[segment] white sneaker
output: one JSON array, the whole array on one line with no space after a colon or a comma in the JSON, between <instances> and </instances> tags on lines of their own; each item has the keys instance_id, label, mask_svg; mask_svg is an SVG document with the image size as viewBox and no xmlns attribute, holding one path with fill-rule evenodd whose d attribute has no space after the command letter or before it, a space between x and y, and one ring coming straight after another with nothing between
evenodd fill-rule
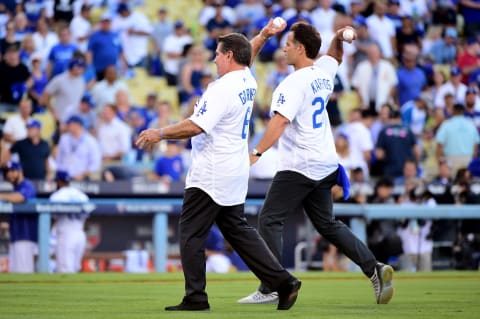
<instances>
[{"instance_id":1,"label":"white sneaker","mask_svg":"<svg viewBox=\"0 0 480 319\"><path fill-rule=\"evenodd\" d=\"M264 294L259 291L255 291L255 292L249 295L248 296L238 300L237 302L241 304L277 304L279 299L278 294L277 292L267 293L269 294Z\"/></svg>"},{"instance_id":2,"label":"white sneaker","mask_svg":"<svg viewBox=\"0 0 480 319\"><path fill-rule=\"evenodd\" d=\"M392 282L394 270L391 266L379 263L375 267L375 271L370 279L375 292L376 300L377 304L387 304L391 299L393 295L394 291Z\"/></svg>"}]
</instances>

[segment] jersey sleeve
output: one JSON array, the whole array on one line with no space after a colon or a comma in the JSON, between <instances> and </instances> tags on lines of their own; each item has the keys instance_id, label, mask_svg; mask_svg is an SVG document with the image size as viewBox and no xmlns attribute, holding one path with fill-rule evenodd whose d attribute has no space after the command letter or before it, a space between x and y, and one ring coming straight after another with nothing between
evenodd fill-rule
<instances>
[{"instance_id":1,"label":"jersey sleeve","mask_svg":"<svg viewBox=\"0 0 480 319\"><path fill-rule=\"evenodd\" d=\"M324 55L315 61L314 65L316 66L331 76L332 80L334 79L338 70L339 65L337 60L331 56L327 55Z\"/></svg>"},{"instance_id":2,"label":"jersey sleeve","mask_svg":"<svg viewBox=\"0 0 480 319\"><path fill-rule=\"evenodd\" d=\"M304 98L302 89L298 88L298 84L296 84L291 80L295 78L290 77L284 80L275 90L272 96L271 110L272 116L274 113L278 113L287 118L290 122L293 121L301 106Z\"/></svg>"},{"instance_id":3,"label":"jersey sleeve","mask_svg":"<svg viewBox=\"0 0 480 319\"><path fill-rule=\"evenodd\" d=\"M226 88L220 85L216 85L213 83L206 91L195 106L193 113L189 119L198 126L206 133L210 133L226 112L227 106L229 103L229 96L225 95Z\"/></svg>"}]
</instances>

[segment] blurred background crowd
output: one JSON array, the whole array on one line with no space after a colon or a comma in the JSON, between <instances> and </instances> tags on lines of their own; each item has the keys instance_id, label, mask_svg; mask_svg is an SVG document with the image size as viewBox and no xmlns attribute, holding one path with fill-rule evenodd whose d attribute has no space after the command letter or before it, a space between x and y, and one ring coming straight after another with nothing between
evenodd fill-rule
<instances>
[{"instance_id":1,"label":"blurred background crowd","mask_svg":"<svg viewBox=\"0 0 480 319\"><path fill-rule=\"evenodd\" d=\"M133 142L141 131L149 127L161 127L189 116L196 101L208 84L216 78L213 60L217 36L234 31L241 32L250 38L258 33L270 18L281 16L287 21L287 28L297 21L307 21L317 28L322 38L321 54L325 53L334 31L346 25L354 26L359 38L352 44L344 44L344 57L327 108L340 161L349 171L352 187L351 203L396 203L404 205L480 204L480 153L480 0L206 0L202 1L100 0L0 0L0 77L1 163L20 161L26 178L32 180L51 180L57 170L66 171L76 181L98 180L111 181L136 178L154 180L167 185L183 180L189 164L189 141L164 141L151 152L136 149ZM401 220L370 223L368 241L381 261L387 262L394 250L419 255L432 252L432 238L457 243L461 268L478 267L478 256L465 261L464 250L480 251L480 225L467 221L443 222ZM282 34L269 40L259 54L252 68L260 85L251 127L252 146L259 139L269 118L269 104L272 91L291 71L281 49L286 37ZM251 170L251 179L272 179L276 169L276 152L273 147ZM409 247L410 240L419 236L424 242L421 250L417 241ZM334 189L335 200L342 202L341 190Z\"/></svg>"}]
</instances>

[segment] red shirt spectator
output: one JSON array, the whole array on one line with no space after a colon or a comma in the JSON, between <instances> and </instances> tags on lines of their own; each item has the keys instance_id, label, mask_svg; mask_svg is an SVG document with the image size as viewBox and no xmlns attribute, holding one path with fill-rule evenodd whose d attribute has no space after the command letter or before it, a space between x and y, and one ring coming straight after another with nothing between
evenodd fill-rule
<instances>
[{"instance_id":1,"label":"red shirt spectator","mask_svg":"<svg viewBox=\"0 0 480 319\"><path fill-rule=\"evenodd\" d=\"M462 70L462 81L464 84L468 84L468 79L471 73L476 70L480 68L480 56L478 55L480 52L480 45L477 40L478 39L471 37L473 38L468 38L466 44L464 52L458 55L457 60L458 67Z\"/></svg>"}]
</instances>

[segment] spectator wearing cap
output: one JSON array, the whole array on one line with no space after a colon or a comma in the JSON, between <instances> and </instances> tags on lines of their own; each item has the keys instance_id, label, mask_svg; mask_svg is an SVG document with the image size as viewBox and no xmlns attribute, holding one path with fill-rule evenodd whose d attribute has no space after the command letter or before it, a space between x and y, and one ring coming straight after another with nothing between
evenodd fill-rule
<instances>
[{"instance_id":1,"label":"spectator wearing cap","mask_svg":"<svg viewBox=\"0 0 480 319\"><path fill-rule=\"evenodd\" d=\"M165 75L167 82L168 86L176 86L178 82L178 77L180 70L180 61L182 60L184 48L185 46L193 43L193 39L185 28L181 20L177 20L174 25L174 32L165 39L164 48L164 67Z\"/></svg>"},{"instance_id":2,"label":"spectator wearing cap","mask_svg":"<svg viewBox=\"0 0 480 319\"><path fill-rule=\"evenodd\" d=\"M358 94L360 98L363 109L369 109L372 111L377 112L384 103L391 101L393 101L396 94L395 90L398 83L398 78L394 66L387 60L382 58L380 47L375 42L367 48L368 59L362 62L360 62L354 70L351 81L351 85Z\"/></svg>"},{"instance_id":3,"label":"spectator wearing cap","mask_svg":"<svg viewBox=\"0 0 480 319\"><path fill-rule=\"evenodd\" d=\"M427 120L429 110L433 109L433 102L431 96L429 96L428 92L422 92L415 98L409 101L402 105L401 110L402 123L408 127L418 139L422 138Z\"/></svg>"},{"instance_id":4,"label":"spectator wearing cap","mask_svg":"<svg viewBox=\"0 0 480 319\"><path fill-rule=\"evenodd\" d=\"M41 138L41 121L34 119L30 119L27 123L27 137L14 143L10 149L11 158L16 155L23 168L23 173L25 177L31 180L46 180L48 176L49 172L48 158L50 154L50 148L47 142Z\"/></svg>"},{"instance_id":5,"label":"spectator wearing cap","mask_svg":"<svg viewBox=\"0 0 480 319\"><path fill-rule=\"evenodd\" d=\"M20 62L19 51L19 47L16 45L10 45L4 55L3 59L0 63L0 113L9 112L14 112L18 110L18 103L31 85L31 75L29 70L24 64Z\"/></svg>"},{"instance_id":6,"label":"spectator wearing cap","mask_svg":"<svg viewBox=\"0 0 480 319\"><path fill-rule=\"evenodd\" d=\"M125 82L119 79L117 70L115 65L110 65L105 68L104 72L104 76L102 80L96 83L93 87L91 91L92 97L99 110L102 110L104 105L109 104L115 103L115 96L118 91L122 90L128 92L128 87Z\"/></svg>"},{"instance_id":7,"label":"spectator wearing cap","mask_svg":"<svg viewBox=\"0 0 480 319\"><path fill-rule=\"evenodd\" d=\"M473 123L480 133L480 101L479 90L477 86L470 86L467 90L465 100L465 117L472 120Z\"/></svg>"},{"instance_id":8,"label":"spectator wearing cap","mask_svg":"<svg viewBox=\"0 0 480 319\"><path fill-rule=\"evenodd\" d=\"M38 237L38 214L13 213L9 215L10 244L9 249L9 272L18 273L33 273L35 269L34 260L34 256L37 250L36 244ZM36 192L32 183L28 180L24 178L21 165L17 162L8 162L3 169L5 179L13 185L13 192L0 193L0 201L16 204L24 203L36 197Z\"/></svg>"},{"instance_id":9,"label":"spectator wearing cap","mask_svg":"<svg viewBox=\"0 0 480 319\"><path fill-rule=\"evenodd\" d=\"M216 1L213 5L215 9L215 15L206 23L207 37L204 43L205 47L213 53L216 50L218 37L233 32L233 24L226 19L222 13L224 6L220 2Z\"/></svg>"},{"instance_id":10,"label":"spectator wearing cap","mask_svg":"<svg viewBox=\"0 0 480 319\"><path fill-rule=\"evenodd\" d=\"M388 0L387 5L387 12L385 15L392 21L394 25L396 30L399 30L402 26L402 16L400 13L400 1L398 0Z\"/></svg>"},{"instance_id":11,"label":"spectator wearing cap","mask_svg":"<svg viewBox=\"0 0 480 319\"><path fill-rule=\"evenodd\" d=\"M54 77L48 84L43 94L41 101L52 114L57 121L64 123L69 117L78 112L78 107L86 89L86 85L83 76L85 68L85 62L81 59L74 59L69 62L68 70ZM54 103L50 100L54 98Z\"/></svg>"},{"instance_id":12,"label":"spectator wearing cap","mask_svg":"<svg viewBox=\"0 0 480 319\"><path fill-rule=\"evenodd\" d=\"M403 64L398 68L397 72L398 84L397 88L399 105L402 106L406 103L415 99L419 96L421 92L427 85L427 79L423 70L419 67L417 65L419 53L419 48L415 45L409 45L404 47L402 58Z\"/></svg>"},{"instance_id":13,"label":"spectator wearing cap","mask_svg":"<svg viewBox=\"0 0 480 319\"><path fill-rule=\"evenodd\" d=\"M101 17L99 29L90 36L88 44L88 51L92 58L93 64L97 73L97 80L100 81L104 78L106 68L111 65L118 66L122 60L124 62L123 50L119 35L112 31L112 17L109 12L105 12Z\"/></svg>"},{"instance_id":14,"label":"spectator wearing cap","mask_svg":"<svg viewBox=\"0 0 480 319\"><path fill-rule=\"evenodd\" d=\"M389 125L385 126L380 133L375 148L375 154L377 159L383 161L384 163L383 175L395 178L402 176L404 163L408 159L418 160L420 157L420 150L413 132L406 125L402 124L400 111L391 111Z\"/></svg>"},{"instance_id":15,"label":"spectator wearing cap","mask_svg":"<svg viewBox=\"0 0 480 319\"><path fill-rule=\"evenodd\" d=\"M78 49L76 45L71 43L71 36L70 29L66 26L62 26L59 31L59 43L53 46L50 51L48 55L48 62L46 70L49 77L52 78L62 73L67 70L70 62L73 59L75 51Z\"/></svg>"},{"instance_id":16,"label":"spectator wearing cap","mask_svg":"<svg viewBox=\"0 0 480 319\"><path fill-rule=\"evenodd\" d=\"M88 48L88 40L92 30L90 19L91 8L88 4L83 4L80 9L80 13L75 16L70 23L69 27L72 37L72 41L77 47L81 52L86 53Z\"/></svg>"},{"instance_id":17,"label":"spectator wearing cap","mask_svg":"<svg viewBox=\"0 0 480 319\"><path fill-rule=\"evenodd\" d=\"M112 20L112 30L120 35L120 39L125 59L128 66L134 68L132 67L146 66L146 60L148 52L148 45L150 36L153 30L152 26L145 15L137 11L132 11L127 4L122 2L118 6L118 15Z\"/></svg>"},{"instance_id":18,"label":"spectator wearing cap","mask_svg":"<svg viewBox=\"0 0 480 319\"><path fill-rule=\"evenodd\" d=\"M459 3L462 8L462 15L464 19L464 25L463 34L467 37L477 36L480 32L480 11L479 0L460 0Z\"/></svg>"},{"instance_id":19,"label":"spectator wearing cap","mask_svg":"<svg viewBox=\"0 0 480 319\"><path fill-rule=\"evenodd\" d=\"M28 91L28 97L32 100L33 108L33 113L44 113L45 109L41 102L41 98L46 87L48 83L48 77L45 70L42 67L42 59L40 53L37 52L31 55L31 73L32 85Z\"/></svg>"},{"instance_id":20,"label":"spectator wearing cap","mask_svg":"<svg viewBox=\"0 0 480 319\"><path fill-rule=\"evenodd\" d=\"M471 74L476 71L480 69L480 44L476 37L467 38L463 52L458 54L457 61L457 66L461 69L462 73L462 81L464 84L468 84L468 79Z\"/></svg>"},{"instance_id":21,"label":"spectator wearing cap","mask_svg":"<svg viewBox=\"0 0 480 319\"><path fill-rule=\"evenodd\" d=\"M430 49L429 53L433 58L435 64L450 64L456 61L456 56L457 54L456 47L458 36L456 29L453 27L448 27L444 30L443 37L435 41L432 45Z\"/></svg>"},{"instance_id":22,"label":"spectator wearing cap","mask_svg":"<svg viewBox=\"0 0 480 319\"><path fill-rule=\"evenodd\" d=\"M97 137L99 143L103 161L119 161L131 150L132 140L132 132L130 127L124 122L117 117L117 108L112 104L107 104L102 108Z\"/></svg>"},{"instance_id":23,"label":"spectator wearing cap","mask_svg":"<svg viewBox=\"0 0 480 319\"><path fill-rule=\"evenodd\" d=\"M70 214L64 213L54 215L55 223L55 230L57 239L56 252L56 269L58 273L75 273L81 271L81 262L86 246L87 241L84 226L87 217L87 213L74 213ZM57 171L55 178L57 186L57 190L49 196L49 201L55 203L85 203L89 201L88 195L69 184L71 179L67 171Z\"/></svg>"},{"instance_id":24,"label":"spectator wearing cap","mask_svg":"<svg viewBox=\"0 0 480 319\"><path fill-rule=\"evenodd\" d=\"M467 88L467 86L461 82L462 76L461 70L457 67L452 67L450 71L450 80L445 83L439 88L435 98L434 105L439 108L445 108L445 96L448 94L452 94L454 98L455 103L463 104L465 101L465 95Z\"/></svg>"},{"instance_id":25,"label":"spectator wearing cap","mask_svg":"<svg viewBox=\"0 0 480 319\"><path fill-rule=\"evenodd\" d=\"M62 134L59 141L57 159L57 170L66 171L72 179L78 181L91 179L94 175L99 172L101 165L101 152L98 143L94 137L85 130L82 118L77 115L72 115L66 122L66 132Z\"/></svg>"},{"instance_id":26,"label":"spectator wearing cap","mask_svg":"<svg viewBox=\"0 0 480 319\"><path fill-rule=\"evenodd\" d=\"M81 117L83 121L85 129L93 135L95 135L97 124L97 112L93 109L95 108L95 104L90 94L86 93L81 99L77 115Z\"/></svg>"},{"instance_id":27,"label":"spectator wearing cap","mask_svg":"<svg viewBox=\"0 0 480 319\"><path fill-rule=\"evenodd\" d=\"M438 160L445 158L451 162L453 167L454 173L460 168L467 167L472 158L478 154L478 145L480 141L479 133L472 121L464 116L465 109L463 104L455 104L453 108L453 116L449 119L443 122L437 132L435 138L437 142L437 146L436 155Z\"/></svg>"},{"instance_id":28,"label":"spectator wearing cap","mask_svg":"<svg viewBox=\"0 0 480 319\"><path fill-rule=\"evenodd\" d=\"M385 16L386 10L386 0L378 0L374 2L374 14L368 17L366 21L370 34L373 39L379 43L383 57L386 59L391 60L395 58L396 54L396 32L394 23L389 18Z\"/></svg>"},{"instance_id":29,"label":"spectator wearing cap","mask_svg":"<svg viewBox=\"0 0 480 319\"><path fill-rule=\"evenodd\" d=\"M352 70L356 70L355 69L359 63L364 61L368 59L368 49L370 45L374 44L374 40L371 38L367 25L365 17L361 15L357 15L353 21L353 25L356 29L357 35L357 39L353 43L356 49L353 55Z\"/></svg>"},{"instance_id":30,"label":"spectator wearing cap","mask_svg":"<svg viewBox=\"0 0 480 319\"><path fill-rule=\"evenodd\" d=\"M26 125L31 118L32 108L32 104L30 100L26 99L21 99L18 105L18 112L14 114L7 119L3 128L3 140L4 138L6 149L10 148L12 144L27 137L27 132Z\"/></svg>"}]
</instances>

